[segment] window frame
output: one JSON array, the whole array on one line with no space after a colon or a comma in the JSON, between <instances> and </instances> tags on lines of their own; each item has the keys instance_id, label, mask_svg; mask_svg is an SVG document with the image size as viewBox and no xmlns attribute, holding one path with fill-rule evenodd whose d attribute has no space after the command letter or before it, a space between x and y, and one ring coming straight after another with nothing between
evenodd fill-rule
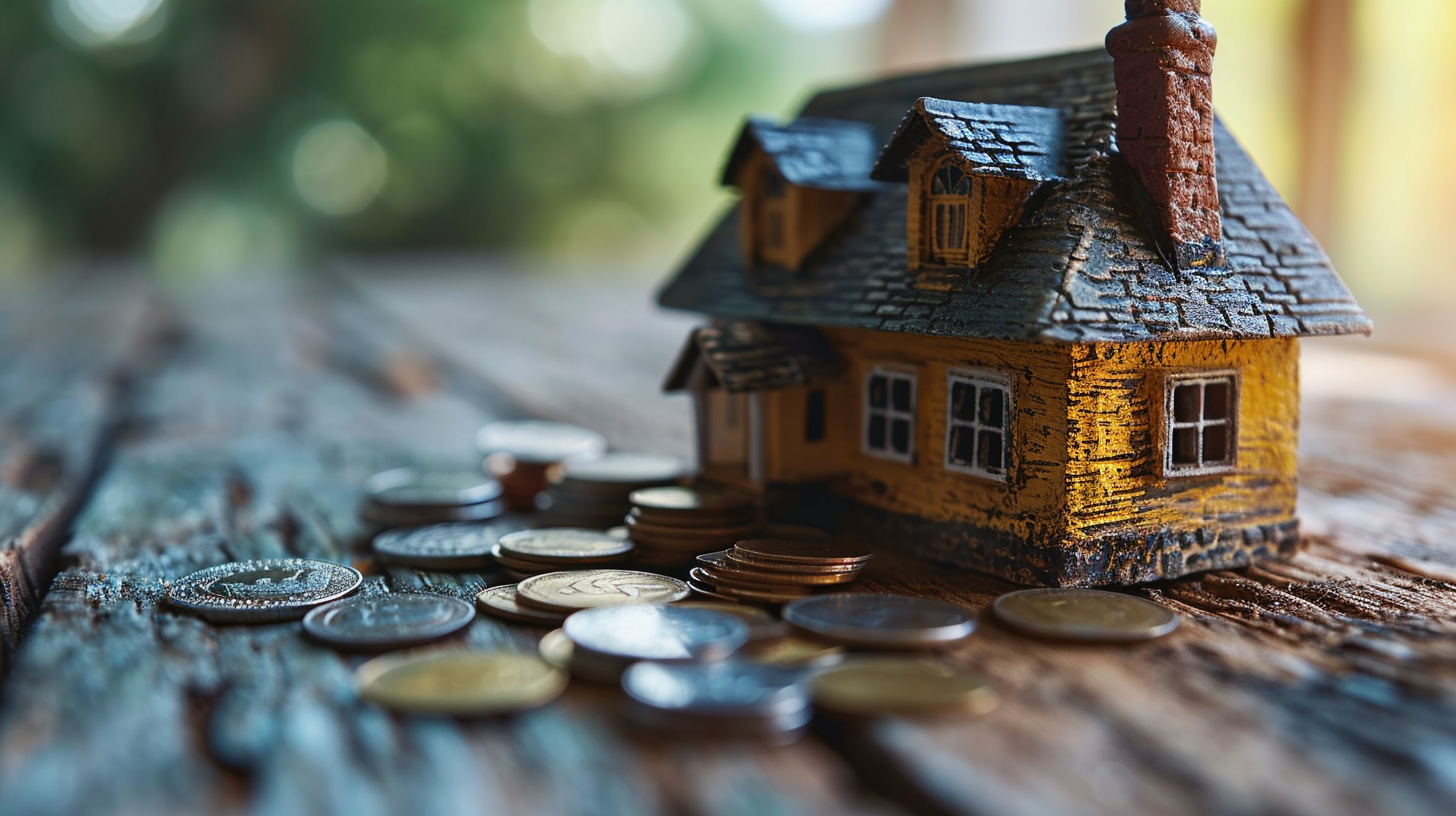
<instances>
[{"instance_id":1,"label":"window frame","mask_svg":"<svg viewBox=\"0 0 1456 816\"><path fill-rule=\"evenodd\" d=\"M931 165L923 183L923 198L924 206L921 226L922 260L929 265L961 266L969 263L969 241L973 176L952 156L947 156L941 161ZM943 225L939 216L942 209L958 211L960 215L959 245L953 248L940 249L937 242ZM934 188L935 178L951 167L961 175L958 184L963 183L967 189L965 193L935 193Z\"/></svg>"},{"instance_id":2,"label":"window frame","mask_svg":"<svg viewBox=\"0 0 1456 816\"><path fill-rule=\"evenodd\" d=\"M862 382L861 401L861 449L864 454L877 458L904 463L914 463L916 451L916 437L918 421L918 370L912 366L872 365L867 368ZM895 379L907 380L910 385L910 408L908 412L902 412L892 408L893 396L892 385L886 396L886 405L885 409L873 408L870 404L870 383L875 376L885 376L891 385ZM903 454L896 452L890 442L892 422L897 418L904 418L909 420L908 450ZM886 418L886 447L882 449L871 448L869 436L870 420L875 413L882 413Z\"/></svg>"},{"instance_id":3,"label":"window frame","mask_svg":"<svg viewBox=\"0 0 1456 816\"><path fill-rule=\"evenodd\" d=\"M1003 484L1008 482L1014 465L1013 448L1016 395L1013 378L1008 372L975 368L951 368L946 373L946 419L944 445L944 467L948 470ZM999 474L989 472L978 467L973 463L968 465L958 464L952 460L952 429L958 425L980 430L979 417L976 422L968 423L954 418L954 384L958 381L974 385L978 388L988 385L1004 389L1005 403L1003 407L1002 446L1004 466Z\"/></svg>"},{"instance_id":4,"label":"window frame","mask_svg":"<svg viewBox=\"0 0 1456 816\"><path fill-rule=\"evenodd\" d=\"M1177 478L1228 473L1237 470L1239 443L1241 392L1241 379L1239 371L1231 369L1168 372L1163 379L1163 393L1161 427L1161 457L1162 473L1165 478ZM1209 422L1204 419L1204 406L1200 403L1198 420L1193 423L1176 421L1174 398L1178 386L1197 384L1206 386L1211 383L1227 383L1230 388L1229 416L1225 422L1217 421ZM1203 463L1203 428L1218 424L1227 424L1229 452L1227 460L1209 464ZM1193 427L1198 429L1200 463L1196 465L1174 464L1173 459L1175 429Z\"/></svg>"}]
</instances>

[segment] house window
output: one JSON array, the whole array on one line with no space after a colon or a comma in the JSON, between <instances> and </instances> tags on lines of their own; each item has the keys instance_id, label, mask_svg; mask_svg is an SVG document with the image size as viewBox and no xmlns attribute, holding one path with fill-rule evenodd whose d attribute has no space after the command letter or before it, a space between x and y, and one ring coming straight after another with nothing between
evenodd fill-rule
<instances>
[{"instance_id":1,"label":"house window","mask_svg":"<svg viewBox=\"0 0 1456 816\"><path fill-rule=\"evenodd\" d=\"M826 400L824 388L810 390L807 394L806 399L805 428L805 442L821 442L825 438L826 420Z\"/></svg>"},{"instance_id":2,"label":"house window","mask_svg":"<svg viewBox=\"0 0 1456 816\"><path fill-rule=\"evenodd\" d=\"M955 163L947 162L938 169L931 178L927 200L929 259L936 262L948 263L965 262L967 255L967 220L971 179Z\"/></svg>"},{"instance_id":3,"label":"house window","mask_svg":"<svg viewBox=\"0 0 1456 816\"><path fill-rule=\"evenodd\" d=\"M1167 431L1165 447L1164 470L1168 475L1187 475L1222 471L1233 467L1236 448L1237 377L1231 371L1206 374L1172 376L1168 381L1166 401Z\"/></svg>"},{"instance_id":4,"label":"house window","mask_svg":"<svg viewBox=\"0 0 1456 816\"><path fill-rule=\"evenodd\" d=\"M775 169L768 167L763 170L761 178L762 192L764 203L765 232L764 239L766 247L781 248L785 243L785 215L784 210L785 188L784 180Z\"/></svg>"},{"instance_id":5,"label":"house window","mask_svg":"<svg viewBox=\"0 0 1456 816\"><path fill-rule=\"evenodd\" d=\"M953 372L948 376L946 459L947 468L1001 481L1006 481L1009 466L1010 421L1012 406L1009 379L991 372Z\"/></svg>"},{"instance_id":6,"label":"house window","mask_svg":"<svg viewBox=\"0 0 1456 816\"><path fill-rule=\"evenodd\" d=\"M915 398L915 380L912 372L875 368L870 371L866 381L866 399L864 443L866 452L878 456L907 462L913 459L913 445Z\"/></svg>"}]
</instances>

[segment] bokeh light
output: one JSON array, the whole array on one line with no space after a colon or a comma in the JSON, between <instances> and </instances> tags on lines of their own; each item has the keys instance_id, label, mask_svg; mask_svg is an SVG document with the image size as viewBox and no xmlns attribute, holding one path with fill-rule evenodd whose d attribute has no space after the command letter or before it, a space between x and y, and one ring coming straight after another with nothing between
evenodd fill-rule
<instances>
[{"instance_id":1,"label":"bokeh light","mask_svg":"<svg viewBox=\"0 0 1456 816\"><path fill-rule=\"evenodd\" d=\"M764 4L778 17L793 27L807 30L845 28L866 25L882 17L892 4L893 0L763 0Z\"/></svg>"},{"instance_id":2,"label":"bokeh light","mask_svg":"<svg viewBox=\"0 0 1456 816\"><path fill-rule=\"evenodd\" d=\"M166 17L166 0L52 0L52 14L56 25L75 43L87 48L136 44L153 38L163 30Z\"/></svg>"},{"instance_id":3,"label":"bokeh light","mask_svg":"<svg viewBox=\"0 0 1456 816\"><path fill-rule=\"evenodd\" d=\"M320 213L331 216L344 216L360 212L373 203L385 186L389 168L388 158L382 146L367 132L355 122L343 119L333 119L313 125L299 139L292 155L291 174L296 191L305 202Z\"/></svg>"}]
</instances>

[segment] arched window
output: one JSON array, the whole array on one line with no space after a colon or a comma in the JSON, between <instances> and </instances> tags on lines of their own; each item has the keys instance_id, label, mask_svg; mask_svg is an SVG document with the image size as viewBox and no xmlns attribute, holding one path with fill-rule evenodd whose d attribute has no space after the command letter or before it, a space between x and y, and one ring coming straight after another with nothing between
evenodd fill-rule
<instances>
[{"instance_id":1,"label":"arched window","mask_svg":"<svg viewBox=\"0 0 1456 816\"><path fill-rule=\"evenodd\" d=\"M971 180L954 162L948 161L935 171L930 181L927 208L928 254L930 261L944 263L965 263L967 256L967 218Z\"/></svg>"}]
</instances>

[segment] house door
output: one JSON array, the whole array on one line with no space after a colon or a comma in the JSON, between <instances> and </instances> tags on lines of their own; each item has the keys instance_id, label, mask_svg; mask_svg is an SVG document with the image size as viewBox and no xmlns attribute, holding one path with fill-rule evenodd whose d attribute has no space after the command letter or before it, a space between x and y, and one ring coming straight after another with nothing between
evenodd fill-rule
<instances>
[{"instance_id":1,"label":"house door","mask_svg":"<svg viewBox=\"0 0 1456 816\"><path fill-rule=\"evenodd\" d=\"M706 470L713 470L723 475L748 479L754 482L762 482L763 475L761 396L757 394L731 393L718 387L699 391L699 434L700 458Z\"/></svg>"}]
</instances>

